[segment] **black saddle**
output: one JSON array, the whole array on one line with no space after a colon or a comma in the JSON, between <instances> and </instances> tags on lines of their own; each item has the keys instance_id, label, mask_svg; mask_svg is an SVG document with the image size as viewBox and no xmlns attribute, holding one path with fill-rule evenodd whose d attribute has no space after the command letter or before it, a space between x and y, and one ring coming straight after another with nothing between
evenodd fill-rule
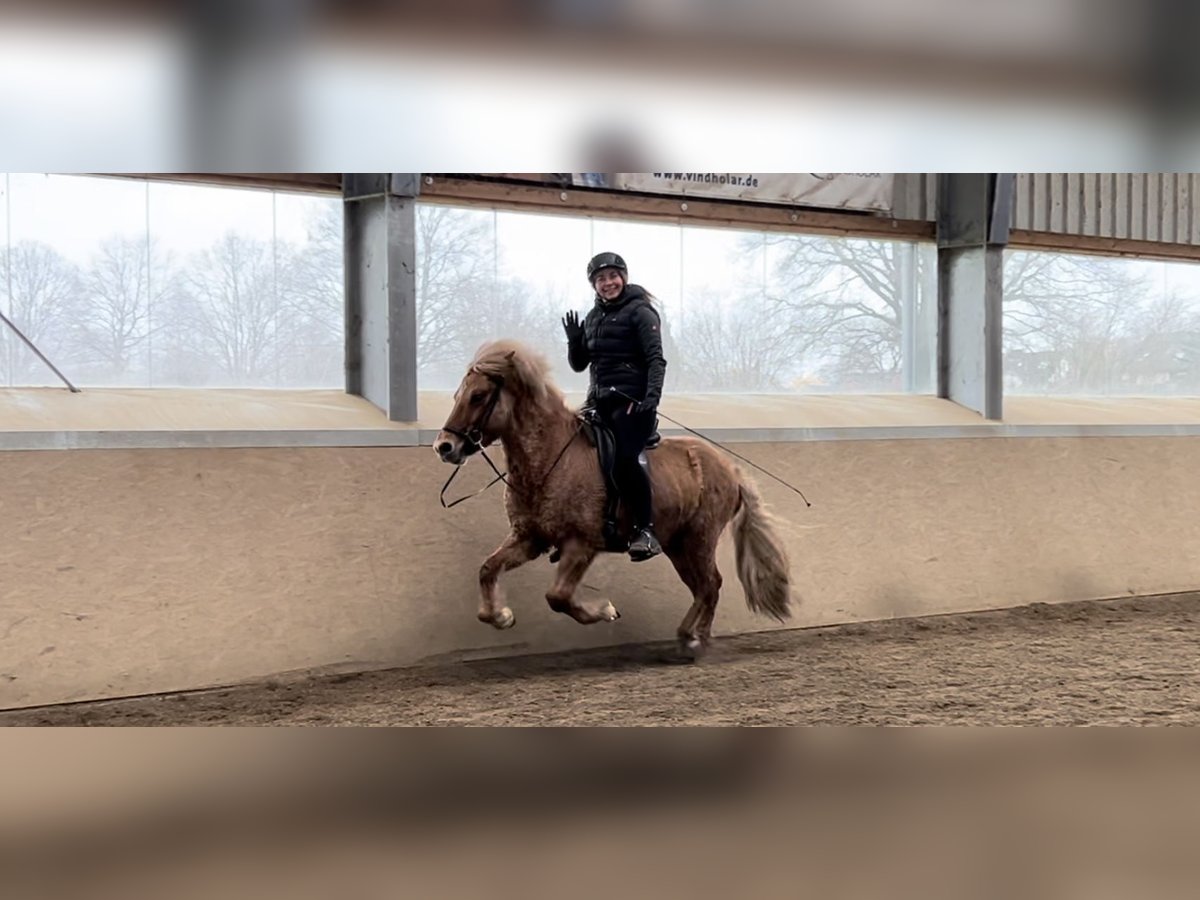
<instances>
[{"instance_id":1,"label":"black saddle","mask_svg":"<svg viewBox=\"0 0 1200 900\"><path fill-rule=\"evenodd\" d=\"M620 499L619 489L615 480L616 443L612 431L593 408L584 408L578 415L583 435L589 444L596 448L600 467L607 493L603 531L607 547L611 552L622 552L626 544L622 542L617 523L617 512ZM645 452L658 446L661 441L656 418L654 429L648 439L644 450L639 453L639 464L646 465ZM556 554L552 554L551 561L555 561Z\"/></svg>"}]
</instances>

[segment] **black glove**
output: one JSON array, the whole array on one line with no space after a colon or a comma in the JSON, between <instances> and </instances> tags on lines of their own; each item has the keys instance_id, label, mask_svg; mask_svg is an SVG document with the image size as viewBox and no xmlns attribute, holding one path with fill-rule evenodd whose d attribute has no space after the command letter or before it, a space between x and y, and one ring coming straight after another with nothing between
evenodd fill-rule
<instances>
[{"instance_id":1,"label":"black glove","mask_svg":"<svg viewBox=\"0 0 1200 900\"><path fill-rule=\"evenodd\" d=\"M562 320L563 327L567 337L570 342L576 342L582 340L584 336L584 328L580 322L578 314L573 311L569 311Z\"/></svg>"},{"instance_id":2,"label":"black glove","mask_svg":"<svg viewBox=\"0 0 1200 900\"><path fill-rule=\"evenodd\" d=\"M657 401L645 399L636 404L633 411L636 413L655 413L657 409L658 405Z\"/></svg>"}]
</instances>

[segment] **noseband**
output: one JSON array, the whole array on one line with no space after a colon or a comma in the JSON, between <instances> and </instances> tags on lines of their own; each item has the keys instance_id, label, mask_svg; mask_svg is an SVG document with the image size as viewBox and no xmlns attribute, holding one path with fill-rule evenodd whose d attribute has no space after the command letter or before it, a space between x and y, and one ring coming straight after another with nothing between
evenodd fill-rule
<instances>
[{"instance_id":1,"label":"noseband","mask_svg":"<svg viewBox=\"0 0 1200 900\"><path fill-rule=\"evenodd\" d=\"M485 375L493 385L493 389L480 419L466 431L462 431L448 427L443 427L444 431L462 439L466 444L466 455L470 456L480 451L483 447L483 430L486 426L495 408L504 385L504 378L498 375L486 373L474 368L470 371Z\"/></svg>"},{"instance_id":2,"label":"noseband","mask_svg":"<svg viewBox=\"0 0 1200 900\"><path fill-rule=\"evenodd\" d=\"M507 473L501 473L483 448L483 437L482 430L486 425L497 403L505 382L504 377L483 372L473 367L471 371L482 374L490 380L494 387L485 409L478 422L465 431L444 427L444 431L462 439L465 443L467 457L479 452L497 476L481 489L472 494L461 497L449 503L445 499L446 492L460 470L460 466L456 466L443 486L439 498L443 508L450 508L484 492L499 481L504 481L509 488L514 489L506 477ZM579 432L581 427L579 423L543 478L539 490L543 489L550 476Z\"/></svg>"}]
</instances>

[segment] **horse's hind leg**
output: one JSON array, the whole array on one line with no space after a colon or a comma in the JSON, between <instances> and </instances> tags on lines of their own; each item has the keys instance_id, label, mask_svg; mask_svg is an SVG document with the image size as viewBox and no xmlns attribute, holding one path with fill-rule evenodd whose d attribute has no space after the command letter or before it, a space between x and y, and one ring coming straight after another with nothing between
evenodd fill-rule
<instances>
[{"instance_id":1,"label":"horse's hind leg","mask_svg":"<svg viewBox=\"0 0 1200 900\"><path fill-rule=\"evenodd\" d=\"M620 615L610 601L603 600L590 604L580 602L575 596L575 591L595 556L594 550L583 542L572 539L561 544L562 558L557 567L555 580L546 596L549 606L555 611L569 615L581 624L615 621Z\"/></svg>"},{"instance_id":2,"label":"horse's hind leg","mask_svg":"<svg viewBox=\"0 0 1200 900\"><path fill-rule=\"evenodd\" d=\"M491 554L481 566L479 577L481 599L478 615L479 620L500 629L511 627L515 622L515 617L510 608L503 604L503 594L498 583L498 578L501 573L520 566L536 557L539 551L533 543L510 533L498 549Z\"/></svg>"},{"instance_id":3,"label":"horse's hind leg","mask_svg":"<svg viewBox=\"0 0 1200 900\"><path fill-rule=\"evenodd\" d=\"M715 548L711 543L681 535L667 549L667 554L681 579L693 594L694 601L678 627L677 633L681 648L685 654L695 657L701 654L711 638L711 631L723 578L716 565Z\"/></svg>"}]
</instances>

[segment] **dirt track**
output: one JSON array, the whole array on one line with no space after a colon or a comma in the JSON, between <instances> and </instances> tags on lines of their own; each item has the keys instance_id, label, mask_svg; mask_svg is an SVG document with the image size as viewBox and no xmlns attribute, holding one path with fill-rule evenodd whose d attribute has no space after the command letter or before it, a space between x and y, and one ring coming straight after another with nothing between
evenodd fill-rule
<instances>
[{"instance_id":1,"label":"dirt track","mask_svg":"<svg viewBox=\"0 0 1200 900\"><path fill-rule=\"evenodd\" d=\"M0 713L0 725L328 725L963 724L1200 724L1200 670L1197 654L1200 594L1029 607L1003 611L721 638L699 665L679 665L666 645L617 648L326 678L299 683L268 683L223 690Z\"/></svg>"}]
</instances>

